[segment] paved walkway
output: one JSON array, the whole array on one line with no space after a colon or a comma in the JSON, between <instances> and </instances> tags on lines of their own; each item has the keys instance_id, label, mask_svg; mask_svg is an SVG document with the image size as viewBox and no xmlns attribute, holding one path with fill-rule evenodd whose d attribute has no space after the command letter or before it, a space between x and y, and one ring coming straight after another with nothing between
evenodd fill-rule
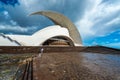
<instances>
[{"instance_id":1,"label":"paved walkway","mask_svg":"<svg viewBox=\"0 0 120 80\"><path fill-rule=\"evenodd\" d=\"M67 52L69 53L44 53L41 58L39 57L34 58L33 61L33 76L34 80L120 80L120 55L106 54L89 53L85 53L81 52L77 53L71 52Z\"/></svg>"}]
</instances>

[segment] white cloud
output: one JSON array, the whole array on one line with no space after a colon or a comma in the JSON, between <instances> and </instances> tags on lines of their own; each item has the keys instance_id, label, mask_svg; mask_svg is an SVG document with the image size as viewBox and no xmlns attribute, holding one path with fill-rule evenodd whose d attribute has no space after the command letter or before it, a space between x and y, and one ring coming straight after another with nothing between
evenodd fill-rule
<instances>
[{"instance_id":1,"label":"white cloud","mask_svg":"<svg viewBox=\"0 0 120 80\"><path fill-rule=\"evenodd\" d=\"M3 11L3 13L5 17L5 19L9 19L10 17L8 11Z\"/></svg>"},{"instance_id":2,"label":"white cloud","mask_svg":"<svg viewBox=\"0 0 120 80\"><path fill-rule=\"evenodd\" d=\"M30 13L42 10L49 9L50 8L55 9L55 6L56 7L60 5L61 5L61 8L58 9L62 9L62 8L64 4L65 0L59 0L61 1L55 0L49 0L45 1L35 0L28 0L30 1L24 0L19 0L20 4L20 6L24 8L28 13ZM54 7L54 8L53 8L53 7Z\"/></svg>"},{"instance_id":3,"label":"white cloud","mask_svg":"<svg viewBox=\"0 0 120 80\"><path fill-rule=\"evenodd\" d=\"M13 25L17 25L17 22L16 22L12 20L10 20L10 23Z\"/></svg>"},{"instance_id":4,"label":"white cloud","mask_svg":"<svg viewBox=\"0 0 120 80\"><path fill-rule=\"evenodd\" d=\"M8 16L8 12L6 11L3 12L5 16Z\"/></svg>"},{"instance_id":5,"label":"white cloud","mask_svg":"<svg viewBox=\"0 0 120 80\"><path fill-rule=\"evenodd\" d=\"M0 27L0 31L1 30L12 32L12 31L24 33L24 32L28 32L28 31L36 29L36 27L21 27L17 25L15 26L4 24L3 26L1 23Z\"/></svg>"},{"instance_id":6,"label":"white cloud","mask_svg":"<svg viewBox=\"0 0 120 80\"><path fill-rule=\"evenodd\" d=\"M88 36L88 34L93 35L94 35L94 32L90 29L93 25L93 23L87 19L83 19L76 23L76 25L79 26L78 28L81 34L81 35L85 37L86 36Z\"/></svg>"},{"instance_id":7,"label":"white cloud","mask_svg":"<svg viewBox=\"0 0 120 80\"><path fill-rule=\"evenodd\" d=\"M87 3L91 5L87 7L84 15L80 20L75 23L78 27L79 30L81 34L84 39L91 37L100 36L106 35L110 33L116 31L114 30L120 29L120 25L119 27L120 21L120 1L118 0L118 2L114 3L107 3L107 1L103 3L102 4L102 0L95 0L94 2L91 0L89 0L89 3Z\"/></svg>"},{"instance_id":8,"label":"white cloud","mask_svg":"<svg viewBox=\"0 0 120 80\"><path fill-rule=\"evenodd\" d=\"M27 16L30 14L37 11L48 10L50 10L62 13L63 14L71 19L72 19L73 22L77 21L78 15L78 13L80 18L83 15L84 11L84 7L86 7L86 1L88 0L79 1L81 0L69 0L71 1L63 0L46 0L48 1L44 0L43 1L39 0L19 0L18 3L19 1L19 5L17 4L14 6L8 5L4 5L4 8L8 13L10 17L10 18L8 22L4 22L8 25L11 24L9 25L13 24L11 25L16 25L16 24L25 28L25 27L30 26L28 27L37 26L37 29L42 29L44 27L51 25L53 25L51 21L44 17L41 17L37 15L35 16Z\"/></svg>"},{"instance_id":9,"label":"white cloud","mask_svg":"<svg viewBox=\"0 0 120 80\"><path fill-rule=\"evenodd\" d=\"M120 23L120 17L118 17L106 23L105 26L115 25Z\"/></svg>"}]
</instances>

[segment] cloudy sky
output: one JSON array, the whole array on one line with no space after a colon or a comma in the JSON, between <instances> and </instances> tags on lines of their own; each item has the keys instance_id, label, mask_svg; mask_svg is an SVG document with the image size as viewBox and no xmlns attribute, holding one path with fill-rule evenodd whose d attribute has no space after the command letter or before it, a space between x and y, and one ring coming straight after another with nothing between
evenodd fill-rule
<instances>
[{"instance_id":1,"label":"cloudy sky","mask_svg":"<svg viewBox=\"0 0 120 80\"><path fill-rule=\"evenodd\" d=\"M46 18L42 16L29 16L30 13L43 10L51 10L59 12L63 14L73 21L73 22L77 27L81 35L84 46L85 45L91 46L92 45L102 45L111 47L118 48L120 49L120 0L0 0L0 33L9 34L23 34L30 35L39 30L45 27L53 24L51 21Z\"/></svg>"}]
</instances>

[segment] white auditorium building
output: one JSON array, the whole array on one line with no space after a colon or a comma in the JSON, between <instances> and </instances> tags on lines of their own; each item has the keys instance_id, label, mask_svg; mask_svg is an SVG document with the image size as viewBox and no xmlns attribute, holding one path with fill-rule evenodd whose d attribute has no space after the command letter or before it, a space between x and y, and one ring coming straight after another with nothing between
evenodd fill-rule
<instances>
[{"instance_id":1,"label":"white auditorium building","mask_svg":"<svg viewBox=\"0 0 120 80\"><path fill-rule=\"evenodd\" d=\"M49 46L47 45L52 46L57 46L55 45L64 46L81 46L82 44L81 38L79 33L75 25L66 17L58 13L49 11L42 11L34 13L31 15L35 14L39 14L45 16L51 20L55 23L55 25L46 27L46 28L40 30L31 35L12 35L0 33L0 46Z\"/></svg>"}]
</instances>

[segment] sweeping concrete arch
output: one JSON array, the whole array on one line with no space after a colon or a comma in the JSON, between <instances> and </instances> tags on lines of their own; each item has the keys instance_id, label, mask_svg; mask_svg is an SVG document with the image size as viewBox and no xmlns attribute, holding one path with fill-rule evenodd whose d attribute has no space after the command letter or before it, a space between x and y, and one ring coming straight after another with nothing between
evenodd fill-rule
<instances>
[{"instance_id":1,"label":"sweeping concrete arch","mask_svg":"<svg viewBox=\"0 0 120 80\"><path fill-rule=\"evenodd\" d=\"M79 33L79 32L76 27L68 18L61 14L56 12L48 11L39 11L41 12L36 12L31 14L31 15L35 15L36 14L45 16L51 20L56 24L62 26L60 27L64 27L68 29L69 33L75 44L80 45L82 45L82 42L81 37Z\"/></svg>"}]
</instances>

